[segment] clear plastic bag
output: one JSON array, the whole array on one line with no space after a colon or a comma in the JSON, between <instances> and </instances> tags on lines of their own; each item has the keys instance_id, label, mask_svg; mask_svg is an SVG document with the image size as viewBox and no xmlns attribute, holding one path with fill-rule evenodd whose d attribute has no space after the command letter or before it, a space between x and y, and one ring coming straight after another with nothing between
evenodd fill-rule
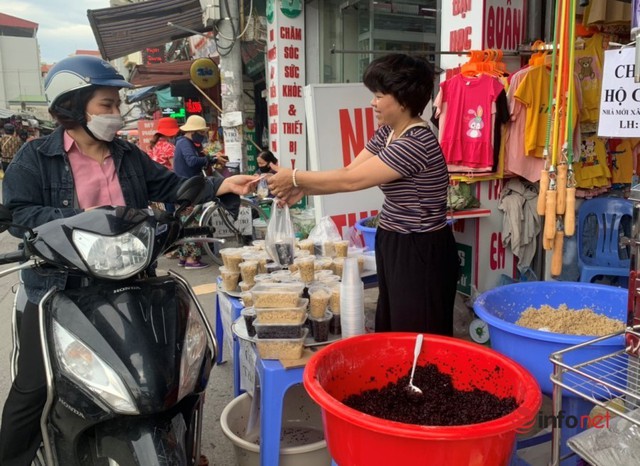
<instances>
[{"instance_id":1,"label":"clear plastic bag","mask_svg":"<svg viewBox=\"0 0 640 466\"><path fill-rule=\"evenodd\" d=\"M265 246L266 250L272 259L281 266L287 266L293 263L295 240L294 228L291 218L290 211L288 206L280 207L275 202L273 205L271 217L268 224L265 241Z\"/></svg>"},{"instance_id":2,"label":"clear plastic bag","mask_svg":"<svg viewBox=\"0 0 640 466\"><path fill-rule=\"evenodd\" d=\"M595 466L615 465L620 466L635 466L640 464L640 426L620 417L601 416L602 425L592 427L574 436L567 440L567 445L582 458ZM636 410L626 413L633 419L640 420L640 411Z\"/></svg>"},{"instance_id":3,"label":"clear plastic bag","mask_svg":"<svg viewBox=\"0 0 640 466\"><path fill-rule=\"evenodd\" d=\"M335 251L333 250L333 246L336 241L343 240L334 222L329 216L326 216L321 218L320 222L313 228L309 234L308 239L314 243L316 251L316 255L327 256L331 257L335 256Z\"/></svg>"}]
</instances>

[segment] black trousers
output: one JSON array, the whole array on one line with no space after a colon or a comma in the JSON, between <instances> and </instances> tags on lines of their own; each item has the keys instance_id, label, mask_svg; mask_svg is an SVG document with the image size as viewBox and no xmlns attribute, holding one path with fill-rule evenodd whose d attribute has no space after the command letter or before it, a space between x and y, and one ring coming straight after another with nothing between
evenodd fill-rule
<instances>
[{"instance_id":1,"label":"black trousers","mask_svg":"<svg viewBox=\"0 0 640 466\"><path fill-rule=\"evenodd\" d=\"M33 459L42 440L40 428L40 419L46 400L46 378L39 335L38 306L28 301L21 322L19 335L20 345L17 376L12 385L2 413L2 423L0 427L0 466L29 466Z\"/></svg>"},{"instance_id":2,"label":"black trousers","mask_svg":"<svg viewBox=\"0 0 640 466\"><path fill-rule=\"evenodd\" d=\"M453 312L459 268L459 261L454 237L450 227L446 226L438 231L423 233L402 234L377 228L375 249L379 291L375 323L375 332L396 331L427 333L449 336L453 335Z\"/></svg>"}]
</instances>

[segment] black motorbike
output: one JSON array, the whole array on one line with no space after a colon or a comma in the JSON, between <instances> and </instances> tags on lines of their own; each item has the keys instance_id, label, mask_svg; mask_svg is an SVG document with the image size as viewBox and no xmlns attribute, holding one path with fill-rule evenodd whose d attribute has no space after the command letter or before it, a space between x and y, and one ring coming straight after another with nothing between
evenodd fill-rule
<instances>
[{"instance_id":1,"label":"black motorbike","mask_svg":"<svg viewBox=\"0 0 640 466\"><path fill-rule=\"evenodd\" d=\"M39 304L40 339L42 344L47 382L47 400L41 422L43 445L35 464L68 466L197 465L199 461L204 395L217 354L216 336L187 280L170 271L167 276L155 276L155 262L160 255L181 242L211 234L210 228L184 228L179 219L180 210L197 202L203 188L204 178L193 178L184 183L179 192L179 206L176 213L121 207L101 207L31 229L12 224L10 211L0 204L0 232L10 227L25 229L21 250L0 255L0 264L22 262L19 266L3 271L1 276L29 267L69 272L68 286L64 291L50 290ZM15 365L19 348L18 334L24 291L17 292L13 321L14 349L12 357Z\"/></svg>"}]
</instances>

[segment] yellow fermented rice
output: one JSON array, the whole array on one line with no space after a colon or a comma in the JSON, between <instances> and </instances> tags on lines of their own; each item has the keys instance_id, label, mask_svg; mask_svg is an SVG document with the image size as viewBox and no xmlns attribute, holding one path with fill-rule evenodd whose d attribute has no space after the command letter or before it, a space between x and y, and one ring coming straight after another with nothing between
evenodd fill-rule
<instances>
[{"instance_id":1,"label":"yellow fermented rice","mask_svg":"<svg viewBox=\"0 0 640 466\"><path fill-rule=\"evenodd\" d=\"M603 336L618 332L624 329L625 325L622 321L610 318L604 315L595 313L591 308L585 308L576 310L568 308L567 304L561 304L557 309L547 305L543 305L539 308L529 307L522 314L516 323L517 325L528 328L564 334L591 336Z\"/></svg>"}]
</instances>

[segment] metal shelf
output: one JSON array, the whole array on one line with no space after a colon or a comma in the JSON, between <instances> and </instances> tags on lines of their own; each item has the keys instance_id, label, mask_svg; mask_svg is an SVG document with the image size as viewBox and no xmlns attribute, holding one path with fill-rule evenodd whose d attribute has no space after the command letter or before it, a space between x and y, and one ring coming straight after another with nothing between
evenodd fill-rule
<instances>
[{"instance_id":1,"label":"metal shelf","mask_svg":"<svg viewBox=\"0 0 640 466\"><path fill-rule=\"evenodd\" d=\"M627 348L589 360L573 364L565 363L567 359L577 360L576 352L599 343L611 343L611 339L619 339L623 336L625 343L630 338L640 338L640 327L636 326L617 333L594 339L551 354L550 359L553 365L553 373L550 378L554 386L553 400L555 416L562 410L562 401L561 390L566 390L581 398L601 407L607 411L628 421L635 425L640 426L640 418L630 416L631 412L640 408L640 360L637 354L629 354ZM554 428L553 437L553 452L552 465L559 464L560 435L559 430Z\"/></svg>"},{"instance_id":2,"label":"metal shelf","mask_svg":"<svg viewBox=\"0 0 640 466\"><path fill-rule=\"evenodd\" d=\"M629 355L625 349L574 365L569 365L563 361L566 356L585 347L630 334L640 338L640 334L637 330L628 330L592 340L551 354L550 360L554 366L554 372L551 378L553 383L588 401L624 418L640 427L640 420L626 414L640 407L640 360L637 355ZM618 409L616 405L607 403L614 400L624 400L624 410Z\"/></svg>"}]
</instances>

